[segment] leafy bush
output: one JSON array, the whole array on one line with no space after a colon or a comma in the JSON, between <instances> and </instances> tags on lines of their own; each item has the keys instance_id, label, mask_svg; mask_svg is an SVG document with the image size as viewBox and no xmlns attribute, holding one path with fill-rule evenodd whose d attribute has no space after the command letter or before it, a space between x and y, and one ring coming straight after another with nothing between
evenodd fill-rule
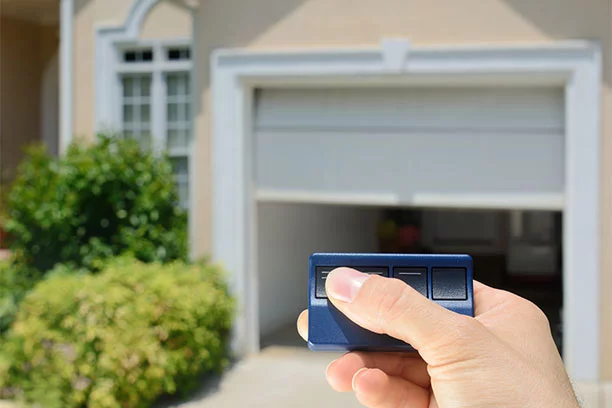
<instances>
[{"instance_id":1,"label":"leafy bush","mask_svg":"<svg viewBox=\"0 0 612 408\"><path fill-rule=\"evenodd\" d=\"M0 261L0 337L4 335L11 325L18 310L19 303L26 294L41 277L41 273L31 268L26 268L9 261Z\"/></svg>"},{"instance_id":2,"label":"leafy bush","mask_svg":"<svg viewBox=\"0 0 612 408\"><path fill-rule=\"evenodd\" d=\"M141 149L135 141L100 135L97 143L90 145L74 143L62 159L53 158L41 147L30 148L19 169L17 178L8 196L8 219L5 228L12 238L11 248L21 261L42 271L50 270L58 263L68 264L72 267L99 270L104 266L104 259L128 252L145 262L166 262L185 258L187 245L185 212L177 206L178 199L171 165L167 159Z\"/></svg>"},{"instance_id":3,"label":"leafy bush","mask_svg":"<svg viewBox=\"0 0 612 408\"><path fill-rule=\"evenodd\" d=\"M233 306L218 268L204 265L187 265L177 262L164 266L123 259L95 275L66 274L55 270L22 301L17 318L2 348L0 362L0 385L5 397L16 396L48 408L63 407L119 408L148 407L159 395L189 390L202 373L221 369L225 364L228 336L232 320Z\"/></svg>"}]
</instances>

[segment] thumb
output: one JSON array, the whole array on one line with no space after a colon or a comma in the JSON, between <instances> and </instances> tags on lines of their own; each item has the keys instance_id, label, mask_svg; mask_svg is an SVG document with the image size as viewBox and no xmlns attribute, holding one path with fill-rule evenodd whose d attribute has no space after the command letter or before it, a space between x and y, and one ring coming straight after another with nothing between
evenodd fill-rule
<instances>
[{"instance_id":1,"label":"thumb","mask_svg":"<svg viewBox=\"0 0 612 408\"><path fill-rule=\"evenodd\" d=\"M440 359L444 360L469 357L467 353L477 353L476 344L482 344L483 339L492 335L478 321L470 317L454 313L431 301L400 280L365 274L349 268L338 268L330 273L326 280L326 291L331 302L346 316L360 326L375 333L385 334L408 343L418 351L423 359L430 364L442 363Z\"/></svg>"}]
</instances>

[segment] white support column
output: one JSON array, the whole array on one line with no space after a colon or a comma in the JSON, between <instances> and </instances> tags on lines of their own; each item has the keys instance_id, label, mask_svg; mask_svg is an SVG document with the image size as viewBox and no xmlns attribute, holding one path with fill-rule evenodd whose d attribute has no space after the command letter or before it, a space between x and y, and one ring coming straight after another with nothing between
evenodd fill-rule
<instances>
[{"instance_id":1,"label":"white support column","mask_svg":"<svg viewBox=\"0 0 612 408\"><path fill-rule=\"evenodd\" d=\"M154 69L152 80L152 84L150 102L152 142L153 151L160 154L165 150L166 146L165 126L166 122L166 83L163 72L159 69ZM159 43L154 46L155 64L157 65L162 57L163 53L163 48Z\"/></svg>"},{"instance_id":2,"label":"white support column","mask_svg":"<svg viewBox=\"0 0 612 408\"><path fill-rule=\"evenodd\" d=\"M74 42L74 0L61 0L60 9L60 23L61 27L60 38L60 116L59 149L60 155L65 153L72 140L73 134L73 73L74 69L73 64Z\"/></svg>"},{"instance_id":3,"label":"white support column","mask_svg":"<svg viewBox=\"0 0 612 408\"><path fill-rule=\"evenodd\" d=\"M189 135L188 148L188 155L189 189L189 208L188 221L189 259L194 260L196 259L195 247L196 227L194 210L197 204L195 190L197 185L192 181L196 180L195 173L196 169L195 160L196 155L195 150L196 143L195 140L196 136L195 131L196 127L195 118L195 114L197 107L200 102L199 86L200 80L198 74L200 51L198 47L198 16L197 9L192 8L190 11L192 22L192 38L190 46L192 62L192 68L190 73L190 77L191 112L188 119L191 123L191 130Z\"/></svg>"},{"instance_id":4,"label":"white support column","mask_svg":"<svg viewBox=\"0 0 612 408\"><path fill-rule=\"evenodd\" d=\"M563 346L564 362L573 380L582 383L595 383L600 381L601 350L601 304L600 279L601 272L600 240L601 234L600 199L601 99L601 52L598 45L593 47L588 59L576 61L571 77L566 86L566 193L566 207L563 220L564 264Z\"/></svg>"}]
</instances>

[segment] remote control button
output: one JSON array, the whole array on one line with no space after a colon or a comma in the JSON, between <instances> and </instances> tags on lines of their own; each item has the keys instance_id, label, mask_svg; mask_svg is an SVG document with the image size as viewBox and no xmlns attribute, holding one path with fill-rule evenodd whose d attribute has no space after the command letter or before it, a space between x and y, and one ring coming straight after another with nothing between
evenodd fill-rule
<instances>
[{"instance_id":1,"label":"remote control button","mask_svg":"<svg viewBox=\"0 0 612 408\"><path fill-rule=\"evenodd\" d=\"M389 277L389 269L386 267L352 267L352 268L364 273L372 275L378 275L384 277Z\"/></svg>"},{"instance_id":2,"label":"remote control button","mask_svg":"<svg viewBox=\"0 0 612 408\"><path fill-rule=\"evenodd\" d=\"M467 276L465 268L432 268L432 290L433 300L467 300Z\"/></svg>"},{"instance_id":3,"label":"remote control button","mask_svg":"<svg viewBox=\"0 0 612 408\"><path fill-rule=\"evenodd\" d=\"M325 284L327 277L331 271L337 268L337 266L320 266L316 267L315 276L315 298L327 298L325 290ZM386 267L361 267L351 266L350 268L356 269L361 272L373 275L377 275L385 277L389 277L389 269Z\"/></svg>"},{"instance_id":4,"label":"remote control button","mask_svg":"<svg viewBox=\"0 0 612 408\"><path fill-rule=\"evenodd\" d=\"M316 267L316 291L315 296L318 298L327 298L325 290L325 282L328 275L335 267Z\"/></svg>"},{"instance_id":5,"label":"remote control button","mask_svg":"<svg viewBox=\"0 0 612 408\"><path fill-rule=\"evenodd\" d=\"M393 277L401 280L413 288L421 294L426 297L428 297L427 282L427 267L400 267L393 269Z\"/></svg>"}]
</instances>

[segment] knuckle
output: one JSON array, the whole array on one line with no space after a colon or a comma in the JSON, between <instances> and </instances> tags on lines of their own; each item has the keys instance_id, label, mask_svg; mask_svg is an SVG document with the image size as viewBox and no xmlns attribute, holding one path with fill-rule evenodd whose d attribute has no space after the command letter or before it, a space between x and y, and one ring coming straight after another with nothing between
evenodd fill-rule
<instances>
[{"instance_id":1,"label":"knuckle","mask_svg":"<svg viewBox=\"0 0 612 408\"><path fill-rule=\"evenodd\" d=\"M548 318L541 308L531 301L529 300L513 294L509 305L527 323L534 325L531 327L536 327L548 330L550 329L550 323Z\"/></svg>"},{"instance_id":2,"label":"knuckle","mask_svg":"<svg viewBox=\"0 0 612 408\"><path fill-rule=\"evenodd\" d=\"M463 315L457 315L455 322L454 332L456 341L466 341L473 338L477 335L481 328L480 323L476 320L470 317Z\"/></svg>"},{"instance_id":3,"label":"knuckle","mask_svg":"<svg viewBox=\"0 0 612 408\"><path fill-rule=\"evenodd\" d=\"M536 324L541 327L548 329L550 326L549 320L545 313L542 310L542 309L532 302L525 299L525 307L527 316Z\"/></svg>"},{"instance_id":4,"label":"knuckle","mask_svg":"<svg viewBox=\"0 0 612 408\"><path fill-rule=\"evenodd\" d=\"M458 315L453 318L452 324L445 326L444 335L436 338L424 346L423 351L429 355L428 365L437 370L442 370L450 365L460 363L478 358L483 350L483 346L489 337L485 334L485 329L480 322L470 317L462 315Z\"/></svg>"}]
</instances>

